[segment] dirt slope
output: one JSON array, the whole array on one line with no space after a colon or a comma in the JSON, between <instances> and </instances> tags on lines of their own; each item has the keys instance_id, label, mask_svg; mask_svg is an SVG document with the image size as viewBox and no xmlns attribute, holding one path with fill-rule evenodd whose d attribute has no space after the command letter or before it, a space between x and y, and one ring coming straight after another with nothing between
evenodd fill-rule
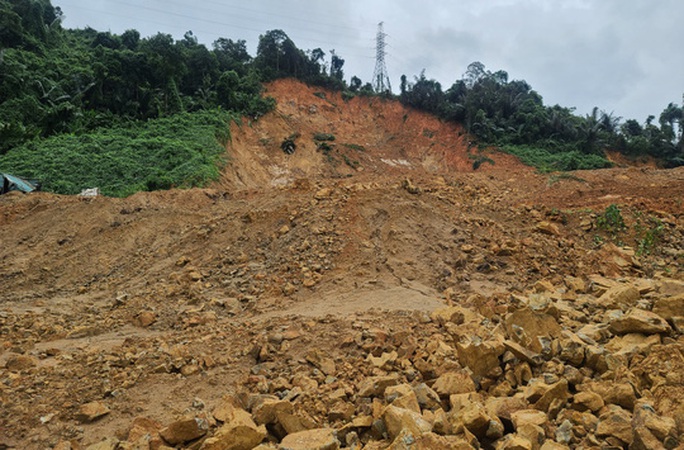
<instances>
[{"instance_id":1,"label":"dirt slope","mask_svg":"<svg viewBox=\"0 0 684 450\"><path fill-rule=\"evenodd\" d=\"M442 404L419 407L434 432L420 438L436 440L419 448L437 448L435 442L475 438L484 448L514 438L528 439L506 419L485 414L503 427L501 433L440 427L439 408L454 420L458 409L437 381L445 373L468 373L480 397L468 397L474 411L491 398L519 398L528 406L549 414L541 434L555 441L566 419L574 428L566 445L623 445L619 438L595 426L604 414L626 414L637 420L636 400L650 403L664 424L656 437L661 444L680 440L684 427L684 392L678 379L666 377L668 361L684 358L679 315L669 311L667 330L634 332L642 337L638 349L625 353L618 322L632 308L661 311L659 304L684 293L684 169L627 168L540 176L506 154L487 153L494 162L474 171L463 130L393 102L364 98L344 99L285 79L267 87L279 103L276 112L233 128L224 177L211 188L137 194L126 199L63 197L45 193L0 197L0 402L0 448L70 448L87 448L108 437L102 448L161 448L156 424L147 430L151 439L133 444L132 424L148 419L165 427L187 414L208 425L199 441L175 444L179 448L201 448L203 438L221 436L212 411L227 394L259 422L258 403L279 398L295 408L296 424L283 418L265 422L272 444L300 429L332 427L345 448L386 448L394 439L380 408L390 401L380 393L363 393L363 385L374 375L436 390ZM577 418L578 392L601 392L604 380L632 385L636 397L618 411L608 405ZM505 325L528 326L516 318L532 307L566 333L547 336L552 348L544 354L532 341L518 340ZM491 373L480 373L460 346L474 336L497 349ZM572 387L551 412L528 390L547 391L520 373L527 371L551 385L564 380ZM612 203L620 206L627 228L613 235L598 226L598 216ZM591 336L593 364L557 349L569 347L574 336ZM638 299L611 306L599 298L607 288L635 287ZM80 409L92 401L110 410L92 422ZM546 362L536 366L510 348L514 340ZM314 133L334 134L330 151L317 150ZM296 152L288 156L279 148L282 140L298 133ZM638 253L639 244L659 224L655 244ZM467 308L446 315L433 313L449 305Z\"/></svg>"}]
</instances>

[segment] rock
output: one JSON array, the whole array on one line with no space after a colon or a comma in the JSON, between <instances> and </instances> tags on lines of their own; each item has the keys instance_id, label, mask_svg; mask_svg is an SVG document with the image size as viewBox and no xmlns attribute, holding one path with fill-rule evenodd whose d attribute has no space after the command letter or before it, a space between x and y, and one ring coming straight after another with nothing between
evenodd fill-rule
<instances>
[{"instance_id":1,"label":"rock","mask_svg":"<svg viewBox=\"0 0 684 450\"><path fill-rule=\"evenodd\" d=\"M205 435L208 431L209 425L205 419L188 416L171 423L160 431L160 434L165 441L172 445L175 445L191 441Z\"/></svg>"},{"instance_id":2,"label":"rock","mask_svg":"<svg viewBox=\"0 0 684 450\"><path fill-rule=\"evenodd\" d=\"M392 405L388 405L385 409L382 416L387 432L393 441L403 430L409 431L414 437L432 431L432 425L428 422L418 413L402 408L398 408Z\"/></svg>"},{"instance_id":3,"label":"rock","mask_svg":"<svg viewBox=\"0 0 684 450\"><path fill-rule=\"evenodd\" d=\"M538 223L535 227L536 231L549 235L554 236L559 236L561 234L557 225L547 221L542 221Z\"/></svg>"},{"instance_id":4,"label":"rock","mask_svg":"<svg viewBox=\"0 0 684 450\"><path fill-rule=\"evenodd\" d=\"M332 196L333 190L330 188L325 187L327 188L322 188L317 191L314 195L315 200L321 200L328 199Z\"/></svg>"},{"instance_id":5,"label":"rock","mask_svg":"<svg viewBox=\"0 0 684 450\"><path fill-rule=\"evenodd\" d=\"M370 353L368 354L367 359L372 365L378 368L385 368L385 369L389 368L397 361L398 355L396 351L390 352L385 352L379 357L375 357Z\"/></svg>"},{"instance_id":6,"label":"rock","mask_svg":"<svg viewBox=\"0 0 684 450\"><path fill-rule=\"evenodd\" d=\"M632 425L635 430L644 427L660 441L665 441L668 437L672 438L676 438L677 434L677 428L675 420L669 417L659 416L651 405L647 403L641 403L635 406Z\"/></svg>"},{"instance_id":7,"label":"rock","mask_svg":"<svg viewBox=\"0 0 684 450\"><path fill-rule=\"evenodd\" d=\"M162 424L152 419L144 417L138 417L134 419L126 439L130 442L136 442L147 436L151 440L155 438L159 439L159 431L163 428Z\"/></svg>"},{"instance_id":8,"label":"rock","mask_svg":"<svg viewBox=\"0 0 684 450\"><path fill-rule=\"evenodd\" d=\"M242 409L241 403L238 399L233 396L229 395L225 395L221 400L221 402L213 409L212 415L215 419L222 422L226 422L232 420L236 410Z\"/></svg>"},{"instance_id":9,"label":"rock","mask_svg":"<svg viewBox=\"0 0 684 450\"><path fill-rule=\"evenodd\" d=\"M514 429L517 430L524 425L532 425L544 428L548 427L549 420L547 415L545 412L534 409L524 409L522 410L515 411L510 414L510 420L512 421Z\"/></svg>"},{"instance_id":10,"label":"rock","mask_svg":"<svg viewBox=\"0 0 684 450\"><path fill-rule=\"evenodd\" d=\"M583 279L567 275L564 280L566 285L568 289L577 293L585 293L587 289L586 283Z\"/></svg>"},{"instance_id":11,"label":"rock","mask_svg":"<svg viewBox=\"0 0 684 450\"><path fill-rule=\"evenodd\" d=\"M599 422L596 431L596 435L599 437L613 437L618 439L625 444L629 445L632 441L632 427L631 423L632 419L631 414L627 411L617 406L612 406L610 409L599 417Z\"/></svg>"},{"instance_id":12,"label":"rock","mask_svg":"<svg viewBox=\"0 0 684 450\"><path fill-rule=\"evenodd\" d=\"M330 409L328 415L328 419L332 422L340 421L345 422L349 422L352 418L356 410L355 406L351 403L344 401L337 401ZM404 407L403 404L404 404L401 400L409 397L407 396L395 400L394 405L400 407ZM415 402L415 406L418 410L420 412L417 402L415 399L415 394L412 393L414 397L413 400Z\"/></svg>"},{"instance_id":13,"label":"rock","mask_svg":"<svg viewBox=\"0 0 684 450\"><path fill-rule=\"evenodd\" d=\"M341 444L336 435L335 430L327 428L320 428L289 434L282 440L280 447L287 450L338 450Z\"/></svg>"},{"instance_id":14,"label":"rock","mask_svg":"<svg viewBox=\"0 0 684 450\"><path fill-rule=\"evenodd\" d=\"M476 377L484 377L492 371L500 366L500 362L499 357L504 353L505 348L502 342L496 341L482 341L482 339L476 336L471 336L470 339L457 343L456 348L458 352L459 362L469 368Z\"/></svg>"},{"instance_id":15,"label":"rock","mask_svg":"<svg viewBox=\"0 0 684 450\"><path fill-rule=\"evenodd\" d=\"M549 385L544 385L540 383L529 387L530 392L534 391L535 388L541 388L535 391L535 395L530 395L527 397L529 402L533 403L533 407L541 411L549 412L549 409L555 402L564 405L571 396L569 392L568 383L566 379L562 379L556 383ZM538 398L536 394L542 394Z\"/></svg>"},{"instance_id":16,"label":"rock","mask_svg":"<svg viewBox=\"0 0 684 450\"><path fill-rule=\"evenodd\" d=\"M610 340L605 346L606 349L615 354L625 354L630 356L634 354L646 354L652 346L661 344L661 337L659 334L647 335L636 333L632 333L621 336L618 336Z\"/></svg>"},{"instance_id":17,"label":"rock","mask_svg":"<svg viewBox=\"0 0 684 450\"><path fill-rule=\"evenodd\" d=\"M652 312L669 321L676 317L684 317L684 294L673 297L662 297L655 300Z\"/></svg>"},{"instance_id":18,"label":"rock","mask_svg":"<svg viewBox=\"0 0 684 450\"><path fill-rule=\"evenodd\" d=\"M512 416L515 412L528 409L530 404L525 399L520 396L514 396L512 397L491 397L486 400L485 407L489 415L493 417L497 417L502 420L512 421ZM541 413L536 410L531 410L537 413Z\"/></svg>"},{"instance_id":19,"label":"rock","mask_svg":"<svg viewBox=\"0 0 684 450\"><path fill-rule=\"evenodd\" d=\"M76 419L83 423L89 423L94 421L110 413L111 410L105 405L102 403L95 401L80 406L78 411L76 414Z\"/></svg>"},{"instance_id":20,"label":"rock","mask_svg":"<svg viewBox=\"0 0 684 450\"><path fill-rule=\"evenodd\" d=\"M421 414L421 409L416 396L410 385L406 384L400 385L389 387L385 390L385 398L386 402L400 408L408 409Z\"/></svg>"},{"instance_id":21,"label":"rock","mask_svg":"<svg viewBox=\"0 0 684 450\"><path fill-rule=\"evenodd\" d=\"M542 356L538 353L531 351L519 344L510 340L505 340L504 343L505 348L511 352L514 356L520 360L533 365L538 366L542 364L544 360Z\"/></svg>"},{"instance_id":22,"label":"rock","mask_svg":"<svg viewBox=\"0 0 684 450\"><path fill-rule=\"evenodd\" d=\"M470 432L480 440L486 437L490 427L490 423L494 420L499 421L499 418L492 419L487 412L483 404L478 401L474 401L470 395L466 394L458 394L450 397L450 402L452 405L452 409L448 414L453 430L461 433L464 429Z\"/></svg>"},{"instance_id":23,"label":"rock","mask_svg":"<svg viewBox=\"0 0 684 450\"><path fill-rule=\"evenodd\" d=\"M568 330L563 330L559 339L561 350L559 357L563 361L577 367L583 363L585 358L585 349L586 343L574 333Z\"/></svg>"},{"instance_id":24,"label":"rock","mask_svg":"<svg viewBox=\"0 0 684 450\"><path fill-rule=\"evenodd\" d=\"M144 310L137 314L133 321L134 325L139 327L146 328L152 325L157 319L156 312Z\"/></svg>"},{"instance_id":25,"label":"rock","mask_svg":"<svg viewBox=\"0 0 684 450\"><path fill-rule=\"evenodd\" d=\"M641 296L638 289L631 285L618 285L608 289L598 299L598 303L607 309L620 309L625 310L636 305Z\"/></svg>"},{"instance_id":26,"label":"rock","mask_svg":"<svg viewBox=\"0 0 684 450\"><path fill-rule=\"evenodd\" d=\"M480 323L484 318L477 313L467 308L455 306L450 306L444 308L438 309L432 312L430 316L433 321L441 325L444 325L448 323L459 325L466 323Z\"/></svg>"},{"instance_id":27,"label":"rock","mask_svg":"<svg viewBox=\"0 0 684 450\"><path fill-rule=\"evenodd\" d=\"M541 427L536 425L530 424L524 424L519 426L516 430L516 434L522 437L528 439L532 443L533 449L538 449L545 440L546 435L545 430Z\"/></svg>"},{"instance_id":28,"label":"rock","mask_svg":"<svg viewBox=\"0 0 684 450\"><path fill-rule=\"evenodd\" d=\"M276 422L279 415L286 414L294 414L294 408L293 404L286 400L272 399L268 398L263 401L255 405L252 409L252 417L257 424L263 424L268 425Z\"/></svg>"},{"instance_id":29,"label":"rock","mask_svg":"<svg viewBox=\"0 0 684 450\"><path fill-rule=\"evenodd\" d=\"M572 408L578 411L582 412L587 410L595 413L601 409L605 404L603 398L599 395L593 392L579 392L573 396Z\"/></svg>"},{"instance_id":30,"label":"rock","mask_svg":"<svg viewBox=\"0 0 684 450\"><path fill-rule=\"evenodd\" d=\"M526 348L536 353L541 353L543 346L540 338L544 337L551 338L556 338L560 336L561 329L555 318L548 314L538 312L525 308L512 313L505 319L505 327L509 338Z\"/></svg>"},{"instance_id":31,"label":"rock","mask_svg":"<svg viewBox=\"0 0 684 450\"><path fill-rule=\"evenodd\" d=\"M335 373L335 361L330 357L318 349L310 350L306 355L306 360L312 364L319 369L326 375L331 375Z\"/></svg>"},{"instance_id":32,"label":"rock","mask_svg":"<svg viewBox=\"0 0 684 450\"><path fill-rule=\"evenodd\" d=\"M651 431L644 427L635 427L633 431L633 435L632 442L629 447L630 450L660 450L665 448L662 443Z\"/></svg>"},{"instance_id":33,"label":"rock","mask_svg":"<svg viewBox=\"0 0 684 450\"><path fill-rule=\"evenodd\" d=\"M470 442L462 436L441 436L434 433L427 433L417 436L413 436L409 431L404 431L398 436L386 450L469 450L473 448Z\"/></svg>"},{"instance_id":34,"label":"rock","mask_svg":"<svg viewBox=\"0 0 684 450\"><path fill-rule=\"evenodd\" d=\"M109 437L102 441L85 447L85 450L116 450L120 443L118 439Z\"/></svg>"},{"instance_id":35,"label":"rock","mask_svg":"<svg viewBox=\"0 0 684 450\"><path fill-rule=\"evenodd\" d=\"M435 391L423 383L417 385L412 388L416 395L416 398L422 410L427 409L433 411L441 407L441 403L439 395Z\"/></svg>"},{"instance_id":36,"label":"rock","mask_svg":"<svg viewBox=\"0 0 684 450\"><path fill-rule=\"evenodd\" d=\"M257 426L248 412L236 408L233 412L231 418L220 428L216 432L212 437L206 439L199 450L250 450L262 442L268 434L264 425Z\"/></svg>"},{"instance_id":37,"label":"rock","mask_svg":"<svg viewBox=\"0 0 684 450\"><path fill-rule=\"evenodd\" d=\"M5 368L11 372L18 372L29 369L37 365L37 361L34 357L27 355L17 355L19 354L10 356L7 360L6 359Z\"/></svg>"},{"instance_id":38,"label":"rock","mask_svg":"<svg viewBox=\"0 0 684 450\"><path fill-rule=\"evenodd\" d=\"M441 398L446 398L454 394L459 394L473 392L476 390L475 384L470 375L465 371L453 371L442 374L433 384L432 388Z\"/></svg>"},{"instance_id":39,"label":"rock","mask_svg":"<svg viewBox=\"0 0 684 450\"><path fill-rule=\"evenodd\" d=\"M286 434L290 434L312 429L316 429L316 423L304 412L293 413L283 412L277 412L276 422Z\"/></svg>"},{"instance_id":40,"label":"rock","mask_svg":"<svg viewBox=\"0 0 684 450\"><path fill-rule=\"evenodd\" d=\"M497 442L495 448L497 450L535 450L533 444L528 438L521 436L516 433L512 433L507 435L502 439Z\"/></svg>"},{"instance_id":41,"label":"rock","mask_svg":"<svg viewBox=\"0 0 684 450\"><path fill-rule=\"evenodd\" d=\"M616 334L641 333L645 334L666 333L672 330L664 319L655 313L647 311L641 309L633 308L623 315L616 318L611 322L609 327L610 331Z\"/></svg>"},{"instance_id":42,"label":"rock","mask_svg":"<svg viewBox=\"0 0 684 450\"><path fill-rule=\"evenodd\" d=\"M358 385L358 397L379 397L383 396L386 388L398 384L398 375L395 373L385 376L369 377L361 381Z\"/></svg>"}]
</instances>

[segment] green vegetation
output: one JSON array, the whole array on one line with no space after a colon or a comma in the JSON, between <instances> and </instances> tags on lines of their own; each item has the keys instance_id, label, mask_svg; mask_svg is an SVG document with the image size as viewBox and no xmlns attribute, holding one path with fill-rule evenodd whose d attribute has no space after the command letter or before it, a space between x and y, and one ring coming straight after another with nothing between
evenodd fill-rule
<instances>
[{"instance_id":1,"label":"green vegetation","mask_svg":"<svg viewBox=\"0 0 684 450\"><path fill-rule=\"evenodd\" d=\"M610 162L602 156L594 154L585 154L578 151L574 151L553 153L543 148L518 145L504 145L500 149L516 156L525 164L536 168L543 173L558 171L585 170L606 168L611 166Z\"/></svg>"},{"instance_id":2,"label":"green vegetation","mask_svg":"<svg viewBox=\"0 0 684 450\"><path fill-rule=\"evenodd\" d=\"M134 29L119 35L92 29L72 30L61 28L62 11L48 0L0 0L0 171L41 180L45 190L73 194L86 187L98 187L107 195L124 196L137 191L202 185L218 176L229 117L247 116L255 120L275 106L274 99L262 96L262 81L291 76L328 88L343 89L343 59L332 51L329 65L321 48L308 52L300 51L282 30L271 30L260 37L256 58L249 55L245 41L219 38L209 50L189 30L180 41L163 32L146 38Z\"/></svg>"},{"instance_id":3,"label":"green vegetation","mask_svg":"<svg viewBox=\"0 0 684 450\"><path fill-rule=\"evenodd\" d=\"M596 226L598 229L606 232L615 237L620 232L624 231L626 227L620 208L616 204L611 204L605 209L603 213L598 215L596 219Z\"/></svg>"},{"instance_id":4,"label":"green vegetation","mask_svg":"<svg viewBox=\"0 0 684 450\"><path fill-rule=\"evenodd\" d=\"M619 245L623 245L623 239L633 239L637 255L651 254L656 249L664 234L666 229L662 221L656 217L649 216L645 217L643 213L638 210L632 210L630 218L630 226L627 225L623 216L622 211L617 205L611 203L602 213L598 214L595 220L595 225L596 229L599 233L594 236L594 241L596 246L601 246L604 242L606 236Z\"/></svg>"},{"instance_id":5,"label":"green vegetation","mask_svg":"<svg viewBox=\"0 0 684 450\"><path fill-rule=\"evenodd\" d=\"M215 177L220 167L220 139L216 140L217 122L224 135L229 117L247 116L252 123L275 106L275 100L263 96L263 82L290 76L323 88L341 91L345 101L358 95L394 98L390 92L374 93L372 86L353 75L348 85L344 80L344 60L333 50L300 50L283 30L270 30L260 36L255 57L248 54L246 41L219 38L208 49L189 31L179 40L162 33L143 38L137 30L129 30L119 35L92 29L71 30L61 27L62 11L48 0L0 0L0 170L41 180L46 190L71 194L85 187L99 187L108 195L127 195L137 190L200 186ZM402 75L400 102L435 114L442 119L462 123L480 147L497 146L546 172L609 167L603 151L611 148L633 157L648 155L658 158L666 168L684 164L682 107L670 102L657 119L650 115L644 123L619 118L595 108L590 115L576 116L571 108L544 105L542 98L525 80L509 80L505 71L490 72L477 61L446 91L422 72L412 84ZM322 133L314 137L321 150L329 154L334 136ZM490 161L475 156L474 167ZM425 129L424 136L432 138L435 132ZM293 140L286 151L294 151Z\"/></svg>"},{"instance_id":6,"label":"green vegetation","mask_svg":"<svg viewBox=\"0 0 684 450\"><path fill-rule=\"evenodd\" d=\"M83 188L98 187L105 196L126 196L138 191L200 186L218 178L225 144L229 137L228 130L231 117L228 113L215 111L193 113L184 113L143 123L133 123L115 128L104 128L81 134L62 134L41 140L35 140L21 145L2 157L2 169L12 173L19 173L30 178L44 180L44 190L64 194L78 194Z\"/></svg>"},{"instance_id":7,"label":"green vegetation","mask_svg":"<svg viewBox=\"0 0 684 450\"><path fill-rule=\"evenodd\" d=\"M605 150L612 149L632 157L648 155L659 159L666 168L684 164L684 110L679 106L671 102L659 116L659 127L653 123L655 116L649 116L643 125L632 119L621 122L621 118L594 108L590 115L576 116L572 108L544 105L542 98L525 80L509 80L506 71L489 72L481 62L475 62L469 65L464 76L444 92L439 82L426 78L424 71L411 83L402 75L400 100L406 105L432 113L443 119L462 123L468 133L475 136L481 144L498 147L519 157L524 163L538 168L542 171L593 169L611 166L604 156Z\"/></svg>"},{"instance_id":8,"label":"green vegetation","mask_svg":"<svg viewBox=\"0 0 684 450\"><path fill-rule=\"evenodd\" d=\"M333 134L327 133L315 133L313 137L314 141L322 142L325 141L335 141L335 137Z\"/></svg>"}]
</instances>

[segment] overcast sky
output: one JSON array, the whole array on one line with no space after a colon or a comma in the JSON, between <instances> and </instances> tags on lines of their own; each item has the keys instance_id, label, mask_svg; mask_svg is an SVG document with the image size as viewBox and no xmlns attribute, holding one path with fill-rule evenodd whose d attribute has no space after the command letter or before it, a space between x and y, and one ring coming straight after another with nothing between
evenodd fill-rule
<instances>
[{"instance_id":1,"label":"overcast sky","mask_svg":"<svg viewBox=\"0 0 684 450\"><path fill-rule=\"evenodd\" d=\"M681 104L684 91L684 55L682 36L684 28L684 0L371 0L252 0L248 2L231 0L53 0L53 5L61 7L65 15L64 26L70 28L90 27L119 34L127 29L135 28L145 37L162 31L179 39L190 29L207 46L220 37L246 40L251 54L255 54L259 35L271 29L282 29L303 50L322 48L330 61L329 50L334 49L345 61L344 70L347 81L354 74L366 82L371 80L375 64L375 40L378 22L384 22L387 47L386 63L394 92L398 91L400 75L406 74L410 81L425 68L427 77L438 80L445 90L463 75L469 63L480 60L491 71L506 70L510 79L524 79L543 96L545 104L576 107L579 114L586 114L595 106L624 118L634 118L643 122L650 113L657 117L669 102Z\"/></svg>"}]
</instances>

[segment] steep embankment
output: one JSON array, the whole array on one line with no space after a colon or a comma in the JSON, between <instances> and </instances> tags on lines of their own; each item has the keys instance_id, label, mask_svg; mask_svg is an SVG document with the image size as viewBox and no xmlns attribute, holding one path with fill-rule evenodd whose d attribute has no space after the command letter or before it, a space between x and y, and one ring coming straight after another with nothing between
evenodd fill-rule
<instances>
[{"instance_id":1,"label":"steep embankment","mask_svg":"<svg viewBox=\"0 0 684 450\"><path fill-rule=\"evenodd\" d=\"M239 127L234 127L229 152L232 163L225 172L224 183L241 187L283 186L297 179L336 178L352 176L365 179L412 174L441 174L457 172L472 172L474 163L479 155L476 147L469 150L469 138L458 124L443 122L428 114L406 108L396 101L361 96L346 100L338 93L307 86L295 80L287 79L269 83L266 92L277 100L276 110L255 121L246 118ZM484 163L481 170L530 170L509 155L496 152L486 152L494 164ZM320 150L314 137L318 134L334 135L334 141L325 141L331 149ZM282 151L281 144L286 138L292 138L296 145L295 153L289 156Z\"/></svg>"},{"instance_id":2,"label":"steep embankment","mask_svg":"<svg viewBox=\"0 0 684 450\"><path fill-rule=\"evenodd\" d=\"M271 449L305 429L327 428L303 438L330 440L330 448L401 449L406 442L419 442L418 449L489 447L537 449L539 441L556 441L567 447L620 447L647 439L652 448L676 446L684 432L682 316L681 297L684 293L684 168L669 171L631 168L539 176L507 155L488 153L496 163L474 172L461 129L384 100L357 98L347 101L285 79L268 87L280 104L275 112L234 129L224 179L210 189L141 193L125 199L64 197L44 193L0 196L0 402L0 448L157 449L164 443L178 448L227 449L233 436L268 442ZM314 133L335 134L328 153L316 150ZM298 132L296 152L288 156L279 148L282 140ZM625 227L608 227L617 216L610 204L618 204Z\"/></svg>"}]
</instances>

